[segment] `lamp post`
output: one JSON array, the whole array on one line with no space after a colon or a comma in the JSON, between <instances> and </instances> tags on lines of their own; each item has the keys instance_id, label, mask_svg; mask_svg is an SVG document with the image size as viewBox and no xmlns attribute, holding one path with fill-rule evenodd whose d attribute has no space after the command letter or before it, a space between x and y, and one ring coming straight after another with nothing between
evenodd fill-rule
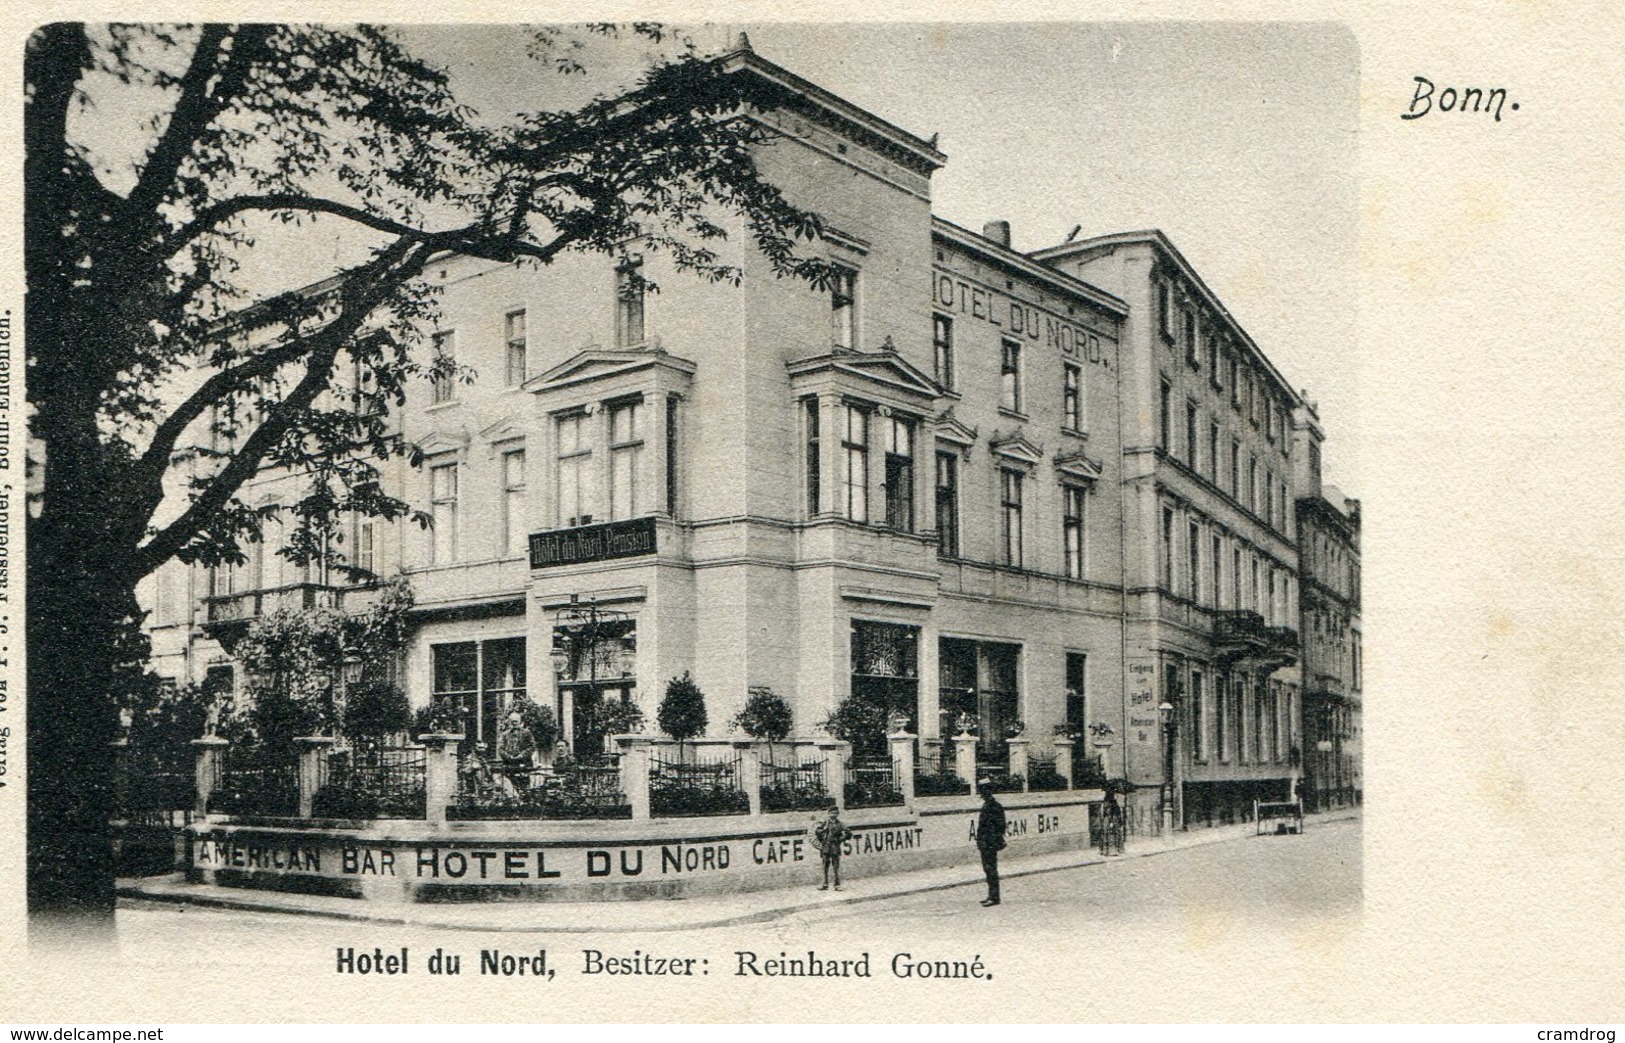
<instances>
[{"instance_id":1,"label":"lamp post","mask_svg":"<svg viewBox=\"0 0 1625 1043\"><path fill-rule=\"evenodd\" d=\"M601 639L620 630L632 618L627 614L616 610L600 608L594 599L582 603L578 595L571 594L570 605L560 610L555 623L555 632L562 637L562 646L554 648L551 656L557 681L562 684L572 659L576 660L576 669L579 674L581 654L587 655L589 676L584 683L596 701L601 701L601 682L598 675L598 644ZM615 680L627 676L629 655L623 646L618 662L621 673ZM574 749L575 758L580 761L583 751ZM577 685L583 684L578 675L572 682ZM561 702L560 724L564 724Z\"/></svg>"},{"instance_id":2,"label":"lamp post","mask_svg":"<svg viewBox=\"0 0 1625 1043\"><path fill-rule=\"evenodd\" d=\"M1168 701L1163 701L1158 708L1162 724L1164 752L1163 819L1164 831L1171 833L1175 825L1175 758L1174 754L1177 725L1177 718L1174 705Z\"/></svg>"},{"instance_id":3,"label":"lamp post","mask_svg":"<svg viewBox=\"0 0 1625 1043\"><path fill-rule=\"evenodd\" d=\"M334 737L336 744L342 745L344 741L348 694L350 687L360 681L363 675L365 663L363 659L354 648L345 651L342 659L334 702Z\"/></svg>"}]
</instances>

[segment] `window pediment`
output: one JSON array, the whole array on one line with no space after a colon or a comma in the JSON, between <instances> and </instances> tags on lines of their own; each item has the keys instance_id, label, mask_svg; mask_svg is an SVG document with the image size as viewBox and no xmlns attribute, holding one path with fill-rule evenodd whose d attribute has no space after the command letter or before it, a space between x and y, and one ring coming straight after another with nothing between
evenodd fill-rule
<instances>
[{"instance_id":1,"label":"window pediment","mask_svg":"<svg viewBox=\"0 0 1625 1043\"><path fill-rule=\"evenodd\" d=\"M978 436L977 429L966 424L953 415L951 407L934 419L936 440L956 446L962 453L966 453L976 443Z\"/></svg>"},{"instance_id":2,"label":"window pediment","mask_svg":"<svg viewBox=\"0 0 1625 1043\"><path fill-rule=\"evenodd\" d=\"M787 366L794 385L806 385L816 383L822 378L833 381L838 388L861 394L865 388L885 389L906 399L932 401L943 391L933 378L900 356L888 337L881 349L874 351L854 351L840 350L792 361Z\"/></svg>"},{"instance_id":3,"label":"window pediment","mask_svg":"<svg viewBox=\"0 0 1625 1043\"><path fill-rule=\"evenodd\" d=\"M691 377L697 368L695 363L669 354L657 347L641 349L606 349L589 347L550 369L526 381L521 388L534 393L544 393L591 382L610 379L657 368L667 368Z\"/></svg>"},{"instance_id":4,"label":"window pediment","mask_svg":"<svg viewBox=\"0 0 1625 1043\"><path fill-rule=\"evenodd\" d=\"M467 450L471 439L465 430L460 429L456 431L435 431L417 444L418 451L425 457L438 456L452 453L461 454Z\"/></svg>"},{"instance_id":5,"label":"window pediment","mask_svg":"<svg viewBox=\"0 0 1625 1043\"><path fill-rule=\"evenodd\" d=\"M1043 446L1031 441L1018 431L1007 435L995 434L989 444L990 452L1009 462L1016 463L1030 468L1039 464L1043 458Z\"/></svg>"},{"instance_id":6,"label":"window pediment","mask_svg":"<svg viewBox=\"0 0 1625 1043\"><path fill-rule=\"evenodd\" d=\"M1057 472L1064 477L1091 483L1099 479L1103 473L1103 465L1089 457L1080 450L1055 456L1054 463Z\"/></svg>"}]
</instances>

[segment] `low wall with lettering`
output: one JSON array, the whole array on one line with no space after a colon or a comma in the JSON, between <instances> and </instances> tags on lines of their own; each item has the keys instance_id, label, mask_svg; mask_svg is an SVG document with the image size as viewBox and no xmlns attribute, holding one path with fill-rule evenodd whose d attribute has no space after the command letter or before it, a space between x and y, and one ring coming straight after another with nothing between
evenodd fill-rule
<instances>
[{"instance_id":1,"label":"low wall with lettering","mask_svg":"<svg viewBox=\"0 0 1625 1043\"><path fill-rule=\"evenodd\" d=\"M400 901L637 899L811 885L821 877L821 863L810 833L815 818L803 812L773 815L602 822L517 821L452 823L431 829L422 823L384 822L366 830L210 822L195 823L191 839L191 880L215 884ZM915 807L850 810L842 819L853 832L842 857L843 877L858 877L977 861L974 834L979 800L963 797L921 798ZM1102 799L1099 790L1005 795L1009 855L1036 854L1088 845L1089 804Z\"/></svg>"}]
</instances>

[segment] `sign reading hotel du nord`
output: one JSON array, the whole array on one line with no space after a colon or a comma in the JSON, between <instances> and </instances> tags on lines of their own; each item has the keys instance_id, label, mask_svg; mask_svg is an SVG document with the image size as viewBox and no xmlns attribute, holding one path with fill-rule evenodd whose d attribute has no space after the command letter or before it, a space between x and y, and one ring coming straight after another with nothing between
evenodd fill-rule
<instances>
[{"instance_id":1,"label":"sign reading hotel du nord","mask_svg":"<svg viewBox=\"0 0 1625 1043\"><path fill-rule=\"evenodd\" d=\"M656 551L655 519L651 516L629 520L589 525L530 534L530 567L534 569L571 564L595 562L651 554Z\"/></svg>"}]
</instances>

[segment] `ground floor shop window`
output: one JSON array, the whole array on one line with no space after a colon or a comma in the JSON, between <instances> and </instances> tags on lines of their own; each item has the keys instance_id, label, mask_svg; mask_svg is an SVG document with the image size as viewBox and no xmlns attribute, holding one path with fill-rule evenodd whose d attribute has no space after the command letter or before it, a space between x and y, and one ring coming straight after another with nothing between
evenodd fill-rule
<instances>
[{"instance_id":1,"label":"ground floor shop window","mask_svg":"<svg viewBox=\"0 0 1625 1043\"><path fill-rule=\"evenodd\" d=\"M851 634L851 696L880 710L885 719L896 713L906 714L912 728L918 728L919 714L918 652L919 628L907 625L853 620ZM863 740L855 753L878 756L886 752L885 733L883 729L878 733Z\"/></svg>"},{"instance_id":2,"label":"ground floor shop window","mask_svg":"<svg viewBox=\"0 0 1625 1043\"><path fill-rule=\"evenodd\" d=\"M1204 676L1201 671L1192 669L1190 687L1190 731L1188 740L1192 761L1202 762L1207 759L1207 753L1205 729L1206 725Z\"/></svg>"},{"instance_id":3,"label":"ground floor shop window","mask_svg":"<svg viewBox=\"0 0 1625 1043\"><path fill-rule=\"evenodd\" d=\"M1019 717L1019 645L943 638L939 647L939 732L945 740L959 733L957 722L962 714L968 714L976 721L978 730L978 762L992 765L1008 763L1008 732Z\"/></svg>"},{"instance_id":4,"label":"ground floor shop window","mask_svg":"<svg viewBox=\"0 0 1625 1043\"><path fill-rule=\"evenodd\" d=\"M509 704L526 696L525 638L513 638L450 643L431 646L431 673L432 695L435 703L451 703L461 716L463 733L471 741L488 752L492 750L501 716Z\"/></svg>"}]
</instances>

